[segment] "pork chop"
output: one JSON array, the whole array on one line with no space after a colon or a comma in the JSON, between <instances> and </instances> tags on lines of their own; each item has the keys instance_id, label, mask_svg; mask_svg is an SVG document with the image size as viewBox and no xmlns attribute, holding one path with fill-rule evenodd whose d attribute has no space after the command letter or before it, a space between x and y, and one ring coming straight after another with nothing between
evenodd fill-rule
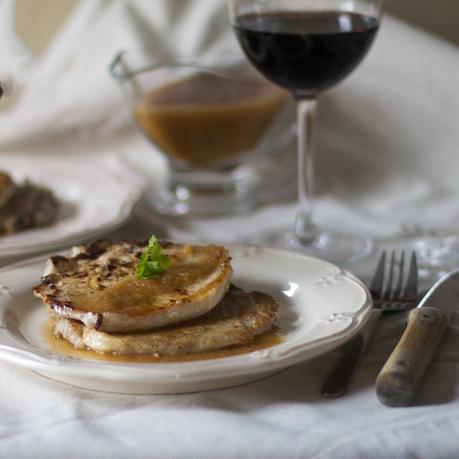
<instances>
[{"instance_id":1,"label":"pork chop","mask_svg":"<svg viewBox=\"0 0 459 459\"><path fill-rule=\"evenodd\" d=\"M54 334L68 340L75 347L81 349L88 348L102 353L133 354L184 355L225 348L230 346L248 344L257 336L271 329L276 323L278 305L277 301L267 294L256 292L247 293L237 288L232 286L221 302L210 312L194 320L171 327L145 333L129 334L108 334L86 326L75 320L57 319L54 329Z\"/></svg>"},{"instance_id":2,"label":"pork chop","mask_svg":"<svg viewBox=\"0 0 459 459\"><path fill-rule=\"evenodd\" d=\"M136 267L143 252L147 246L147 242L131 243L127 242L113 243L106 241L100 241L87 246L77 246L70 257L58 256L52 257L48 262L41 284L34 288L34 294L42 299L55 315L65 318L78 320L87 326L104 332L137 332L165 326L200 316L215 307L228 290L232 274L229 254L224 247L214 245L198 246L174 244L167 242L161 242L162 252L171 259L171 266L159 276L151 279L137 279L136 274Z\"/></svg>"}]
</instances>

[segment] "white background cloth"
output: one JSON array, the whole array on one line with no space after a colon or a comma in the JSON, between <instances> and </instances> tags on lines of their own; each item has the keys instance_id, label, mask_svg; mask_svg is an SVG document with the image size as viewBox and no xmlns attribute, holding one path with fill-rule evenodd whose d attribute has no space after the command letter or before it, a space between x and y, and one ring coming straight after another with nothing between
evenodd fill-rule
<instances>
[{"instance_id":1,"label":"white background cloth","mask_svg":"<svg viewBox=\"0 0 459 459\"><path fill-rule=\"evenodd\" d=\"M347 396L336 400L323 400L319 394L321 384L336 354L326 355L259 382L232 389L177 396L137 396L97 393L55 383L29 372L0 363L0 457L108 457L215 458L459 458L459 324L456 316L425 380L413 408L389 409L378 403L372 383L403 329L404 316L385 316ZM386 16L376 42L367 59L347 81L323 97L319 113L318 170L320 194L317 206L318 220L331 228L339 226L385 238L434 230L456 234L459 223L457 156L459 137L459 49ZM117 1L83 1L41 61L29 72L21 101L15 110L0 115L0 155L21 155L27 165L45 155L75 155L95 167L130 163L136 180L143 180L139 172L143 168L145 183L162 179L165 164L127 123L127 110L115 85L107 75L107 63L118 49L136 47L146 42L164 52L201 53L224 49L238 50L227 25L224 3L215 0ZM246 216L208 220L164 219L139 208L135 219L112 237L144 237L153 232L170 238L236 240L251 237L257 228L287 225L293 220L295 204L277 203ZM351 268L358 274L367 276L374 260ZM2 63L0 77L10 69Z\"/></svg>"},{"instance_id":2,"label":"white background cloth","mask_svg":"<svg viewBox=\"0 0 459 459\"><path fill-rule=\"evenodd\" d=\"M319 194L316 220L331 229L338 227L379 237L433 232L452 233L459 227L459 183L452 163L459 144L459 80L453 76L459 74L459 54L455 47L386 16L376 43L363 63L349 79L323 97L319 108L317 150L317 170ZM110 2L101 0L83 1L40 62L27 72L28 84L16 109L0 115L0 147L5 153L15 149L36 151L38 142L47 142L58 134L66 136L65 153L81 149L84 141L94 150L96 141L107 141L119 127L128 124L129 111L116 84L108 76L106 67L117 50L146 46L158 50L158 54L213 54L227 51L238 52L238 47L227 25L225 2L209 0L180 0L145 2L141 0ZM160 175L163 162L161 156L147 153L153 149L137 138L136 144L125 142L127 156ZM109 149L118 151L117 142L112 142ZM286 218L293 219L293 207ZM70 135L76 141L69 146ZM52 141L52 145L59 151L59 145ZM292 159L291 151L286 157Z\"/></svg>"}]
</instances>

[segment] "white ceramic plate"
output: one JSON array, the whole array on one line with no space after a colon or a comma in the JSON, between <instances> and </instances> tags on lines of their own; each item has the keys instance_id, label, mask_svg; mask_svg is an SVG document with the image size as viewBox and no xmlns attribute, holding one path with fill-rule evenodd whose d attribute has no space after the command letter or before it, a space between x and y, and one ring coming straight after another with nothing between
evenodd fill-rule
<instances>
[{"instance_id":1,"label":"white ceramic plate","mask_svg":"<svg viewBox=\"0 0 459 459\"><path fill-rule=\"evenodd\" d=\"M132 393L176 393L198 391L226 387L259 379L292 365L320 355L345 342L364 325L371 311L371 300L367 289L352 275L326 262L296 254L265 248L246 246L234 246L229 249L233 258L234 284L248 290L259 290L269 293L280 301L280 329L284 336L283 342L273 347L246 354L208 360L173 363L119 363L83 360L60 355L50 351L42 334L42 324L47 320L47 312L41 302L32 296L31 289L39 280L45 261L43 257L13 265L0 272L0 358L4 360L35 371L52 379L74 385L97 390Z\"/></svg>"},{"instance_id":2,"label":"white ceramic plate","mask_svg":"<svg viewBox=\"0 0 459 459\"><path fill-rule=\"evenodd\" d=\"M64 161L26 161L22 159L7 158L2 160L1 169L9 172L17 182L21 182L26 178L37 184L50 188L60 201L61 207L57 222L46 227L27 230L16 234L0 237L0 258L6 258L51 250L97 236L115 228L127 220L131 213L133 207L140 197L140 189L127 182L126 179L103 167L102 163L97 167L68 160Z\"/></svg>"}]
</instances>

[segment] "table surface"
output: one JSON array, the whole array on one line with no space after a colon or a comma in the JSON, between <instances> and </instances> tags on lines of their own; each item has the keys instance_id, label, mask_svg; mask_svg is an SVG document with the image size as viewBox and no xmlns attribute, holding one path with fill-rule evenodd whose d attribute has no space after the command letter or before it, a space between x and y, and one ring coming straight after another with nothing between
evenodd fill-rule
<instances>
[{"instance_id":1,"label":"table surface","mask_svg":"<svg viewBox=\"0 0 459 459\"><path fill-rule=\"evenodd\" d=\"M442 342L412 406L405 408L388 408L378 402L374 388L375 378L404 329L406 314L383 315L348 393L339 399L323 399L320 394L320 387L339 354L335 351L291 368L261 381L229 389L192 394L170 395L133 395L105 393L86 390L54 382L29 371L6 364L0 364L0 403L2 415L0 419L0 456L5 457L79 457L83 452L88 457L180 457L265 458L293 457L304 458L409 458L456 457L459 451L456 435L459 428L459 397L457 392L459 369L459 317L455 315L446 336ZM115 239L122 237L135 237L151 224L142 212L129 223L111 235ZM363 276L368 272L367 266L374 263L375 254L368 261L354 266L353 271Z\"/></svg>"}]
</instances>

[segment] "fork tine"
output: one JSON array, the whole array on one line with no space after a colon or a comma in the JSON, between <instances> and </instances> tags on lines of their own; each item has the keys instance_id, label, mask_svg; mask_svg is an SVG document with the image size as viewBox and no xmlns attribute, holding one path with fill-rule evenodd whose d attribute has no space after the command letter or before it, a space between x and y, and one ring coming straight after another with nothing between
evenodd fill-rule
<instances>
[{"instance_id":1,"label":"fork tine","mask_svg":"<svg viewBox=\"0 0 459 459\"><path fill-rule=\"evenodd\" d=\"M414 250L411 254L408 276L405 287L402 294L402 298L408 300L416 300L418 297L418 272L416 252L415 254Z\"/></svg>"},{"instance_id":2,"label":"fork tine","mask_svg":"<svg viewBox=\"0 0 459 459\"><path fill-rule=\"evenodd\" d=\"M369 289L372 296L373 300L378 300L382 298L383 285L384 279L384 273L386 258L386 251L383 251L378 261L378 263L372 279L370 285Z\"/></svg>"},{"instance_id":3,"label":"fork tine","mask_svg":"<svg viewBox=\"0 0 459 459\"><path fill-rule=\"evenodd\" d=\"M402 289L403 279L404 261L405 257L405 253L406 252L402 251L400 256L398 280L397 281L396 286L391 296L392 299L395 299L400 298Z\"/></svg>"},{"instance_id":4,"label":"fork tine","mask_svg":"<svg viewBox=\"0 0 459 459\"><path fill-rule=\"evenodd\" d=\"M388 277L382 298L383 300L387 300L391 298L391 294L393 281L394 274L395 258L395 252L394 249L391 253L391 255L389 267L389 272Z\"/></svg>"}]
</instances>

